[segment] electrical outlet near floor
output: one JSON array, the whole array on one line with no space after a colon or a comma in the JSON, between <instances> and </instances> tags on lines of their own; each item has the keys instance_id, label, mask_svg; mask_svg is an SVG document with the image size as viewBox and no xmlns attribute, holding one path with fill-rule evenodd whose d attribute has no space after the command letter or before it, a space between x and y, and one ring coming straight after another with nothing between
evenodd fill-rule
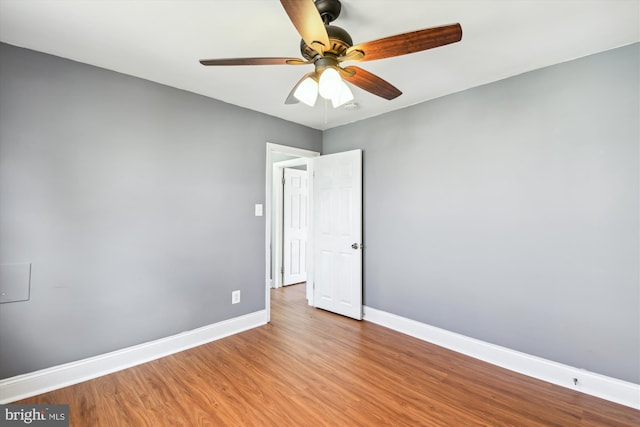
<instances>
[{"instance_id":1,"label":"electrical outlet near floor","mask_svg":"<svg viewBox=\"0 0 640 427\"><path fill-rule=\"evenodd\" d=\"M232 304L236 304L240 302L241 298L241 294L240 290L236 290L232 292Z\"/></svg>"}]
</instances>

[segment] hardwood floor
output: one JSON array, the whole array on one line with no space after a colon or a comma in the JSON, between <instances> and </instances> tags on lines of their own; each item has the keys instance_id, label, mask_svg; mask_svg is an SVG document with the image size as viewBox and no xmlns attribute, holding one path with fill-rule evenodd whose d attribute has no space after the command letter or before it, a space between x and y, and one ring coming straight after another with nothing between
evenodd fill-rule
<instances>
[{"instance_id":1,"label":"hardwood floor","mask_svg":"<svg viewBox=\"0 0 640 427\"><path fill-rule=\"evenodd\" d=\"M272 322L268 325L116 373L21 401L16 403L69 403L71 426L466 426L640 426L640 411L635 410L514 373L392 331L368 322L359 322L306 306L303 285L272 290Z\"/></svg>"}]
</instances>

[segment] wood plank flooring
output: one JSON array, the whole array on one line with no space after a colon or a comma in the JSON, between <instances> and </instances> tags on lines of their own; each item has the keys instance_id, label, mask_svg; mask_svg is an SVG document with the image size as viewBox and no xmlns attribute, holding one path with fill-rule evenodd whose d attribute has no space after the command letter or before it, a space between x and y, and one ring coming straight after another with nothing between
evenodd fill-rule
<instances>
[{"instance_id":1,"label":"wood plank flooring","mask_svg":"<svg viewBox=\"0 0 640 427\"><path fill-rule=\"evenodd\" d=\"M640 426L640 411L615 404L511 372L392 331L368 322L359 322L307 306L302 285L272 290L272 322L268 325L113 374L17 402L38 404L69 403L71 426L475 426Z\"/></svg>"}]
</instances>

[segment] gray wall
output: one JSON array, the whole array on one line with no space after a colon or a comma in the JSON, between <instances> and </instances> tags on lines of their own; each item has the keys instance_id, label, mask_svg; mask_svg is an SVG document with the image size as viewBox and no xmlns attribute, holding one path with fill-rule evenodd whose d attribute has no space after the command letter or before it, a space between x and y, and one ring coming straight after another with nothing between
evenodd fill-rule
<instances>
[{"instance_id":1,"label":"gray wall","mask_svg":"<svg viewBox=\"0 0 640 427\"><path fill-rule=\"evenodd\" d=\"M322 135L319 131L158 84L1 43L0 47L0 264L32 262L31 300L0 305L0 379L134 345L264 309L265 293L264 260L264 217L254 217L254 203L264 203L266 141L320 151ZM242 303L231 306L231 290L242 290Z\"/></svg>"},{"instance_id":2,"label":"gray wall","mask_svg":"<svg viewBox=\"0 0 640 427\"><path fill-rule=\"evenodd\" d=\"M639 46L634 45L508 79L347 126L320 132L179 90L0 43L0 263L33 262L31 300L0 305L0 379L145 342L264 308L264 219L253 217L253 203L263 203L265 141L320 151L328 153L355 148L364 149L365 305L531 354L640 384L639 185ZM240 288L243 303L231 306L230 292Z\"/></svg>"},{"instance_id":3,"label":"gray wall","mask_svg":"<svg viewBox=\"0 0 640 427\"><path fill-rule=\"evenodd\" d=\"M639 186L640 98L639 44L637 44L507 79L378 117L323 132L323 154L361 147L364 151L365 305L540 357L640 384Z\"/></svg>"}]
</instances>

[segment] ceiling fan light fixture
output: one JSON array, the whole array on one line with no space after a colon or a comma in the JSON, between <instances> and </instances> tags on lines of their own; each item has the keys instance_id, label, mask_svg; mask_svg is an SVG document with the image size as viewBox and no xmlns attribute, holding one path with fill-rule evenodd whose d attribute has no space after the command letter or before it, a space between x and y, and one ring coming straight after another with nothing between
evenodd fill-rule
<instances>
[{"instance_id":1,"label":"ceiling fan light fixture","mask_svg":"<svg viewBox=\"0 0 640 427\"><path fill-rule=\"evenodd\" d=\"M338 97L342 88L342 84L344 84L337 70L333 67L329 67L322 71L319 80L319 92L322 97L329 100L333 100L334 98Z\"/></svg>"},{"instance_id":2,"label":"ceiling fan light fixture","mask_svg":"<svg viewBox=\"0 0 640 427\"><path fill-rule=\"evenodd\" d=\"M339 94L335 97L331 99L333 108L337 108L353 100L354 96L348 86L344 81L341 81L341 88Z\"/></svg>"},{"instance_id":3,"label":"ceiling fan light fixture","mask_svg":"<svg viewBox=\"0 0 640 427\"><path fill-rule=\"evenodd\" d=\"M293 95L296 99L305 104L312 107L315 105L317 99L318 93L318 82L314 79L312 77L308 77L300 83L300 85L296 89Z\"/></svg>"}]
</instances>

